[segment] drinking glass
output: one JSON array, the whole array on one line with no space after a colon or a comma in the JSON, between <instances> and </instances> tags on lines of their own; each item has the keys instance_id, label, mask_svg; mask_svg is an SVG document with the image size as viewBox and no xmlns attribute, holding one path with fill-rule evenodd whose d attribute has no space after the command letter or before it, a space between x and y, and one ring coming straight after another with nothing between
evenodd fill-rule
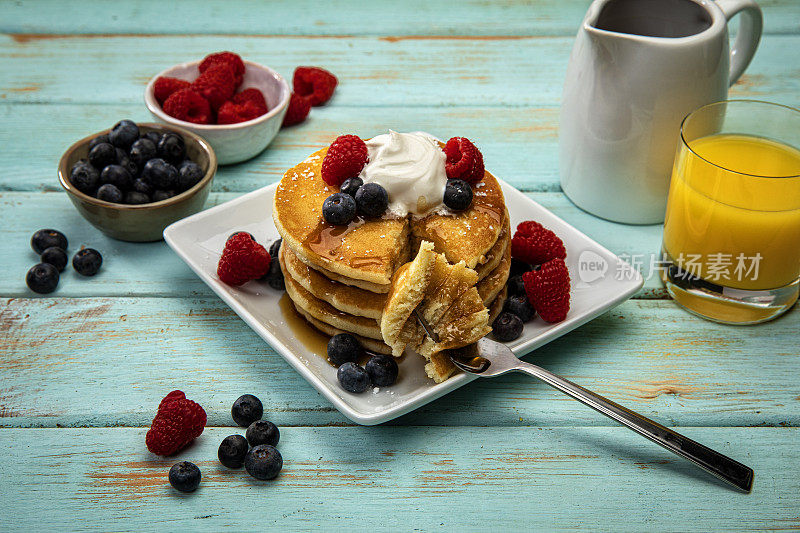
<instances>
[{"instance_id":1,"label":"drinking glass","mask_svg":"<svg viewBox=\"0 0 800 533\"><path fill-rule=\"evenodd\" d=\"M661 277L674 300L689 311L708 319L731 324L752 324L772 319L789 309L798 298L800 271L800 110L776 104L749 100L731 100L706 105L689 114L682 122L678 149L672 173L663 237Z\"/></svg>"}]
</instances>

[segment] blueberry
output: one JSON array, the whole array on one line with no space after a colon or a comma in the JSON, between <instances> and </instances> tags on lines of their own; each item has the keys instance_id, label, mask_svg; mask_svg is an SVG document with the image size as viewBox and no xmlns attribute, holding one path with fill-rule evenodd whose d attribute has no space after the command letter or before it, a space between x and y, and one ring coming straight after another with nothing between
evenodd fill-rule
<instances>
[{"instance_id":1,"label":"blueberry","mask_svg":"<svg viewBox=\"0 0 800 533\"><path fill-rule=\"evenodd\" d=\"M177 182L177 190L182 191L188 190L198 183L203 178L205 174L197 164L191 162L187 164L182 164L178 173Z\"/></svg>"},{"instance_id":2,"label":"blueberry","mask_svg":"<svg viewBox=\"0 0 800 533\"><path fill-rule=\"evenodd\" d=\"M162 201L174 197L176 194L174 190L154 190L152 197L152 201L155 202Z\"/></svg>"},{"instance_id":3,"label":"blueberry","mask_svg":"<svg viewBox=\"0 0 800 533\"><path fill-rule=\"evenodd\" d=\"M97 145L101 143L110 143L109 137L107 134L103 134L96 137L91 140L88 144L88 150L90 151Z\"/></svg>"},{"instance_id":4,"label":"blueberry","mask_svg":"<svg viewBox=\"0 0 800 533\"><path fill-rule=\"evenodd\" d=\"M99 143L88 152L88 160L96 169L100 170L106 167L107 165L116 163L117 158L116 149L109 143Z\"/></svg>"},{"instance_id":5,"label":"blueberry","mask_svg":"<svg viewBox=\"0 0 800 533\"><path fill-rule=\"evenodd\" d=\"M129 154L130 159L136 164L138 168L143 168L147 161L156 157L157 157L156 145L149 138L140 138L132 144Z\"/></svg>"},{"instance_id":6,"label":"blueberry","mask_svg":"<svg viewBox=\"0 0 800 533\"><path fill-rule=\"evenodd\" d=\"M458 179L448 179L444 192L443 203L449 208L456 211L460 211L466 209L472 201L473 193L471 186L465 181Z\"/></svg>"},{"instance_id":7,"label":"blueberry","mask_svg":"<svg viewBox=\"0 0 800 533\"><path fill-rule=\"evenodd\" d=\"M351 195L341 193L334 193L326 198L323 204L322 211L323 217L327 223L334 225L345 225L352 221L356 213L356 202Z\"/></svg>"},{"instance_id":8,"label":"blueberry","mask_svg":"<svg viewBox=\"0 0 800 533\"><path fill-rule=\"evenodd\" d=\"M119 188L112 184L103 184L97 191L97 198L108 202L117 203L122 203L123 197L122 193Z\"/></svg>"},{"instance_id":9,"label":"blueberry","mask_svg":"<svg viewBox=\"0 0 800 533\"><path fill-rule=\"evenodd\" d=\"M221 443L218 450L218 456L220 463L229 468L242 468L244 460L249 448L247 440L244 436L236 434L226 437Z\"/></svg>"},{"instance_id":10,"label":"blueberry","mask_svg":"<svg viewBox=\"0 0 800 533\"><path fill-rule=\"evenodd\" d=\"M345 333L340 333L330 338L327 347L327 355L329 360L337 367L347 362L357 363L364 355L364 349L358 340L352 335Z\"/></svg>"},{"instance_id":11,"label":"blueberry","mask_svg":"<svg viewBox=\"0 0 800 533\"><path fill-rule=\"evenodd\" d=\"M109 140L114 146L128 150L131 146L139 137L139 128L135 123L129 120L123 120L114 125L109 134Z\"/></svg>"},{"instance_id":12,"label":"blueberry","mask_svg":"<svg viewBox=\"0 0 800 533\"><path fill-rule=\"evenodd\" d=\"M169 483L177 490L183 492L191 492L197 489L201 480L201 471L195 464L187 461L182 461L173 465L169 471Z\"/></svg>"},{"instance_id":13,"label":"blueberry","mask_svg":"<svg viewBox=\"0 0 800 533\"><path fill-rule=\"evenodd\" d=\"M132 178L136 178L139 174L139 168L127 155L123 150L117 148L117 165L118 165L124 168L128 171Z\"/></svg>"},{"instance_id":14,"label":"blueberry","mask_svg":"<svg viewBox=\"0 0 800 533\"><path fill-rule=\"evenodd\" d=\"M150 197L146 194L140 192L134 191L129 191L124 195L123 203L133 205L139 205L151 203Z\"/></svg>"},{"instance_id":15,"label":"blueberry","mask_svg":"<svg viewBox=\"0 0 800 533\"><path fill-rule=\"evenodd\" d=\"M260 480L267 480L275 478L281 470L283 465L282 457L279 451L273 446L267 444L263 444L251 448L246 454L244 464L246 471L253 477Z\"/></svg>"},{"instance_id":16,"label":"blueberry","mask_svg":"<svg viewBox=\"0 0 800 533\"><path fill-rule=\"evenodd\" d=\"M510 277L507 283L508 290L509 296L515 296L526 295L522 275L515 275L517 276Z\"/></svg>"},{"instance_id":17,"label":"blueberry","mask_svg":"<svg viewBox=\"0 0 800 533\"><path fill-rule=\"evenodd\" d=\"M141 178L138 178L133 181L132 186L132 190L149 196L153 194L154 189L150 184Z\"/></svg>"},{"instance_id":18,"label":"blueberry","mask_svg":"<svg viewBox=\"0 0 800 533\"><path fill-rule=\"evenodd\" d=\"M389 355L378 354L371 357L364 367L370 378L372 384L379 387L390 386L394 384L398 376L399 369L396 361Z\"/></svg>"},{"instance_id":19,"label":"blueberry","mask_svg":"<svg viewBox=\"0 0 800 533\"><path fill-rule=\"evenodd\" d=\"M267 444L272 446L276 446L280 437L280 433L278 427L272 422L264 420L258 420L250 424L246 432L246 440L251 446L255 446L263 444Z\"/></svg>"},{"instance_id":20,"label":"blueberry","mask_svg":"<svg viewBox=\"0 0 800 533\"><path fill-rule=\"evenodd\" d=\"M277 258L282 243L282 239L278 239L274 241L273 241L269 247L268 252L269 253L271 258Z\"/></svg>"},{"instance_id":21,"label":"blueberry","mask_svg":"<svg viewBox=\"0 0 800 533\"><path fill-rule=\"evenodd\" d=\"M73 268L80 274L84 276L93 276L97 274L102 264L102 255L94 249L90 248L85 248L78 251L74 256L72 260Z\"/></svg>"},{"instance_id":22,"label":"blueberry","mask_svg":"<svg viewBox=\"0 0 800 533\"><path fill-rule=\"evenodd\" d=\"M352 196L354 199L358 189L363 185L363 180L358 177L347 178L341 185L340 188L340 192Z\"/></svg>"},{"instance_id":23,"label":"blueberry","mask_svg":"<svg viewBox=\"0 0 800 533\"><path fill-rule=\"evenodd\" d=\"M62 233L53 229L41 229L34 233L31 239L31 246L38 255L41 255L45 249L54 246L58 247L66 251L68 247L68 242L66 236Z\"/></svg>"},{"instance_id":24,"label":"blueberry","mask_svg":"<svg viewBox=\"0 0 800 533\"><path fill-rule=\"evenodd\" d=\"M173 189L177 183L178 173L177 169L172 165L168 163L163 159L159 158L155 158L148 161L145 165L142 172L141 177L147 182L155 188L164 190Z\"/></svg>"},{"instance_id":25,"label":"blueberry","mask_svg":"<svg viewBox=\"0 0 800 533\"><path fill-rule=\"evenodd\" d=\"M260 420L263 414L263 406L260 400L252 394L246 394L239 397L233 404L231 411L232 417L236 424L242 427L247 427L255 421Z\"/></svg>"},{"instance_id":26,"label":"blueberry","mask_svg":"<svg viewBox=\"0 0 800 533\"><path fill-rule=\"evenodd\" d=\"M363 393L370 385L370 378L366 370L355 363L351 362L346 362L339 367L337 374L337 378L341 386L346 390L353 393Z\"/></svg>"},{"instance_id":27,"label":"blueberry","mask_svg":"<svg viewBox=\"0 0 800 533\"><path fill-rule=\"evenodd\" d=\"M100 182L104 184L112 184L120 190L127 190L132 186L133 178L129 171L120 165L114 164L105 167L100 174Z\"/></svg>"},{"instance_id":28,"label":"blueberry","mask_svg":"<svg viewBox=\"0 0 800 533\"><path fill-rule=\"evenodd\" d=\"M535 309L529 301L526 294L509 296L506 300L503 307L503 311L511 313L519 317L522 322L527 322L534 318L536 312Z\"/></svg>"},{"instance_id":29,"label":"blueberry","mask_svg":"<svg viewBox=\"0 0 800 533\"><path fill-rule=\"evenodd\" d=\"M97 169L85 160L80 160L74 164L70 172L70 182L79 190L87 194L91 193L97 186L100 175Z\"/></svg>"},{"instance_id":30,"label":"blueberry","mask_svg":"<svg viewBox=\"0 0 800 533\"><path fill-rule=\"evenodd\" d=\"M285 282L284 278L278 257L270 254L272 259L267 273L262 279L266 281L269 286L275 290L281 291L285 290Z\"/></svg>"},{"instance_id":31,"label":"blueberry","mask_svg":"<svg viewBox=\"0 0 800 533\"><path fill-rule=\"evenodd\" d=\"M53 292L57 287L59 280L59 273L56 267L48 263L40 263L33 266L26 274L26 284L31 290L37 293L44 294Z\"/></svg>"},{"instance_id":32,"label":"blueberry","mask_svg":"<svg viewBox=\"0 0 800 533\"><path fill-rule=\"evenodd\" d=\"M161 138L157 146L158 156L172 163L177 164L184 160L186 154L185 145L182 137L173 133L166 133Z\"/></svg>"},{"instance_id":33,"label":"blueberry","mask_svg":"<svg viewBox=\"0 0 800 533\"><path fill-rule=\"evenodd\" d=\"M516 315L506 311L502 311L492 324L493 332L495 339L502 342L507 342L519 338L522 333L523 327L523 321Z\"/></svg>"},{"instance_id":34,"label":"blueberry","mask_svg":"<svg viewBox=\"0 0 800 533\"><path fill-rule=\"evenodd\" d=\"M386 210L388 206L388 195L385 189L380 185L376 183L368 183L361 186L356 193L355 198L358 208L358 213L367 217L377 217L382 215Z\"/></svg>"},{"instance_id":35,"label":"blueberry","mask_svg":"<svg viewBox=\"0 0 800 533\"><path fill-rule=\"evenodd\" d=\"M60 272L62 272L68 263L68 258L66 252L62 249L56 246L52 246L44 250L41 255L41 262L53 265Z\"/></svg>"},{"instance_id":36,"label":"blueberry","mask_svg":"<svg viewBox=\"0 0 800 533\"><path fill-rule=\"evenodd\" d=\"M510 277L524 274L524 273L532 270L532 266L527 263L515 258L511 259L510 273Z\"/></svg>"},{"instance_id":37,"label":"blueberry","mask_svg":"<svg viewBox=\"0 0 800 533\"><path fill-rule=\"evenodd\" d=\"M161 134L155 131L149 131L143 134L142 134L140 138L143 138L148 139L156 146L157 146L161 138Z\"/></svg>"}]
</instances>

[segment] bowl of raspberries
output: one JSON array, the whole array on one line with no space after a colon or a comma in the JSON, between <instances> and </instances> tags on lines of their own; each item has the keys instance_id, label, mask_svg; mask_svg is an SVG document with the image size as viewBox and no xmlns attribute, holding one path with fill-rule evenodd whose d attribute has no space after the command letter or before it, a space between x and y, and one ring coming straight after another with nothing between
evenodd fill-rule
<instances>
[{"instance_id":1,"label":"bowl of raspberries","mask_svg":"<svg viewBox=\"0 0 800 533\"><path fill-rule=\"evenodd\" d=\"M266 66L244 60L233 52L219 52L208 55L201 60L176 65L163 71L150 80L145 91L145 102L150 112L159 121L186 129L206 139L216 152L219 164L233 164L252 158L265 149L279 131L287 111L291 93L289 85L281 75Z\"/></svg>"},{"instance_id":2,"label":"bowl of raspberries","mask_svg":"<svg viewBox=\"0 0 800 533\"><path fill-rule=\"evenodd\" d=\"M145 242L163 239L163 229L173 222L200 211L205 204L217 166L215 152L204 139L192 133L173 126L153 123L135 123L129 120L121 120L111 128L89 136L73 144L62 156L58 169L60 183L81 215L94 226L111 237L124 241Z\"/></svg>"}]
</instances>

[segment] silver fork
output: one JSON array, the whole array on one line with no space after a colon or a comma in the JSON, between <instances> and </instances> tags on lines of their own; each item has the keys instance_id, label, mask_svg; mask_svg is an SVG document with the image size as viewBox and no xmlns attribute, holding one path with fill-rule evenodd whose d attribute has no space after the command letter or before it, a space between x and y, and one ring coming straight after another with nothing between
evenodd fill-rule
<instances>
[{"instance_id":1,"label":"silver fork","mask_svg":"<svg viewBox=\"0 0 800 533\"><path fill-rule=\"evenodd\" d=\"M478 342L458 350L450 350L449 354L454 365L463 371L483 377L493 377L514 371L522 372L540 379L549 385L587 405L674 453L687 459L703 469L742 491L749 493L752 488L754 473L752 469L730 458L649 419L602 396L590 391L539 366L522 361L505 345L487 338L481 338ZM438 343L438 334L414 311L415 316L432 340Z\"/></svg>"}]
</instances>

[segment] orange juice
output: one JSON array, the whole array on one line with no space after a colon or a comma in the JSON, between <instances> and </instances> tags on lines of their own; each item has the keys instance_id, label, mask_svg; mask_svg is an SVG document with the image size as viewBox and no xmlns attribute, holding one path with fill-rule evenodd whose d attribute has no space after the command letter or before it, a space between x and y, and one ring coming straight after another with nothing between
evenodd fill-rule
<instances>
[{"instance_id":1,"label":"orange juice","mask_svg":"<svg viewBox=\"0 0 800 533\"><path fill-rule=\"evenodd\" d=\"M717 134L698 138L682 145L674 166L664 229L664 248L674 262L688 273L722 286L750 290L763 290L783 287L796 281L800 275L800 150L765 138L735 134Z\"/></svg>"}]
</instances>

